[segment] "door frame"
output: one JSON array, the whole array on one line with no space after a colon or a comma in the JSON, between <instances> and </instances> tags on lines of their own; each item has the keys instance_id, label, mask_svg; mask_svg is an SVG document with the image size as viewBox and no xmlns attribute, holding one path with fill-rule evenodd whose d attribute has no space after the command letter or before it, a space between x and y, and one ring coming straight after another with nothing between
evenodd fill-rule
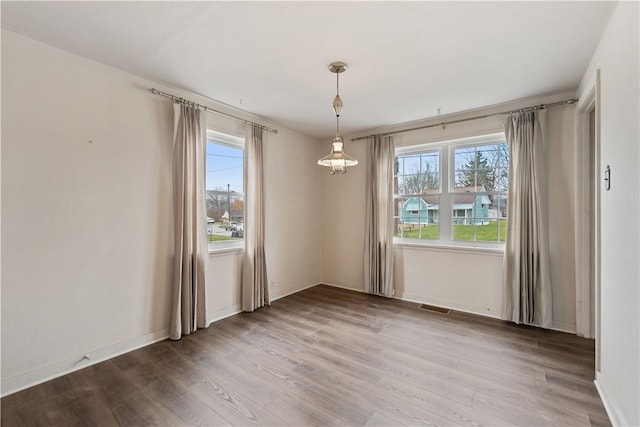
<instances>
[{"instance_id":1,"label":"door frame","mask_svg":"<svg viewBox=\"0 0 640 427\"><path fill-rule=\"evenodd\" d=\"M600 156L600 70L596 70L592 83L588 85L577 105L576 114L576 182L575 225L576 268L575 272L576 282L576 333L587 338L595 338L595 369L600 372L600 258L600 205L601 201ZM590 113L595 113L595 127L592 139L590 127ZM592 247L594 252L594 262L591 266L590 255ZM594 299L592 308L591 296L593 286ZM594 179L590 179L592 172Z\"/></svg>"}]
</instances>

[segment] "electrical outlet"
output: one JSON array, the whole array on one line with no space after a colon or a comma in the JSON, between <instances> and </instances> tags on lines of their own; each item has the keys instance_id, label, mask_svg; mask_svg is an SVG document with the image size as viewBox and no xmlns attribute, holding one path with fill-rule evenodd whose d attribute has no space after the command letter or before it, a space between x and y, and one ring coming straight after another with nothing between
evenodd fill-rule
<instances>
[{"instance_id":1,"label":"electrical outlet","mask_svg":"<svg viewBox=\"0 0 640 427\"><path fill-rule=\"evenodd\" d=\"M274 289L275 287L275 283L276 282L272 281L270 283L270 289Z\"/></svg>"}]
</instances>

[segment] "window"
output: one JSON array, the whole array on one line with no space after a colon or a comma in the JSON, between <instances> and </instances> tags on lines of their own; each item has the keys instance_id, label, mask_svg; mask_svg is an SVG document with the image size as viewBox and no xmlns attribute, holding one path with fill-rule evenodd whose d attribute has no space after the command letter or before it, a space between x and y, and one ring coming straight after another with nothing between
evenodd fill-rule
<instances>
[{"instance_id":1,"label":"window","mask_svg":"<svg viewBox=\"0 0 640 427\"><path fill-rule=\"evenodd\" d=\"M502 133L484 136L408 147L398 147L396 151L395 196L394 200L396 235L401 240L445 243L453 242L477 246L503 243L506 237L509 158L508 148ZM451 212L448 215L440 212Z\"/></svg>"},{"instance_id":2,"label":"window","mask_svg":"<svg viewBox=\"0 0 640 427\"><path fill-rule=\"evenodd\" d=\"M440 188L440 150L425 150L396 157L396 181L394 185L397 195L395 202L397 232L400 237L424 239L439 239L438 211Z\"/></svg>"},{"instance_id":3,"label":"window","mask_svg":"<svg viewBox=\"0 0 640 427\"><path fill-rule=\"evenodd\" d=\"M207 135L206 162L206 193L207 217L207 233L210 250L225 247L232 247L239 246L239 242L244 238L244 146L244 139L239 137L208 130Z\"/></svg>"}]
</instances>

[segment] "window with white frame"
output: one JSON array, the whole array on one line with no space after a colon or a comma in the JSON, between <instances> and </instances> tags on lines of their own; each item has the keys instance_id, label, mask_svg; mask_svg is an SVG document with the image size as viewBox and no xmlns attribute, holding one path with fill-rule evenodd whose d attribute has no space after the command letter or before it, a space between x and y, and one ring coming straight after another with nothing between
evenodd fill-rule
<instances>
[{"instance_id":1,"label":"window with white frame","mask_svg":"<svg viewBox=\"0 0 640 427\"><path fill-rule=\"evenodd\" d=\"M210 250L225 247L241 246L244 234L244 138L209 130L207 134L206 163L206 194L207 216L207 233Z\"/></svg>"},{"instance_id":2,"label":"window with white frame","mask_svg":"<svg viewBox=\"0 0 640 427\"><path fill-rule=\"evenodd\" d=\"M503 243L506 237L509 160L508 148L503 133L436 143L396 148L394 215L396 235L399 241L431 243L451 243L478 246L489 246Z\"/></svg>"}]
</instances>

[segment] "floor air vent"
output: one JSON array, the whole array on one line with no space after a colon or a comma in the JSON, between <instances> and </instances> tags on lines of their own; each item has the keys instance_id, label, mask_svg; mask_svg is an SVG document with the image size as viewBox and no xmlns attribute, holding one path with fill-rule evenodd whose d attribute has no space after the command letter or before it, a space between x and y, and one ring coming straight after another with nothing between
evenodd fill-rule
<instances>
[{"instance_id":1,"label":"floor air vent","mask_svg":"<svg viewBox=\"0 0 640 427\"><path fill-rule=\"evenodd\" d=\"M422 309L442 314L450 314L452 310L447 308L440 307L426 304L421 304L420 307Z\"/></svg>"}]
</instances>

